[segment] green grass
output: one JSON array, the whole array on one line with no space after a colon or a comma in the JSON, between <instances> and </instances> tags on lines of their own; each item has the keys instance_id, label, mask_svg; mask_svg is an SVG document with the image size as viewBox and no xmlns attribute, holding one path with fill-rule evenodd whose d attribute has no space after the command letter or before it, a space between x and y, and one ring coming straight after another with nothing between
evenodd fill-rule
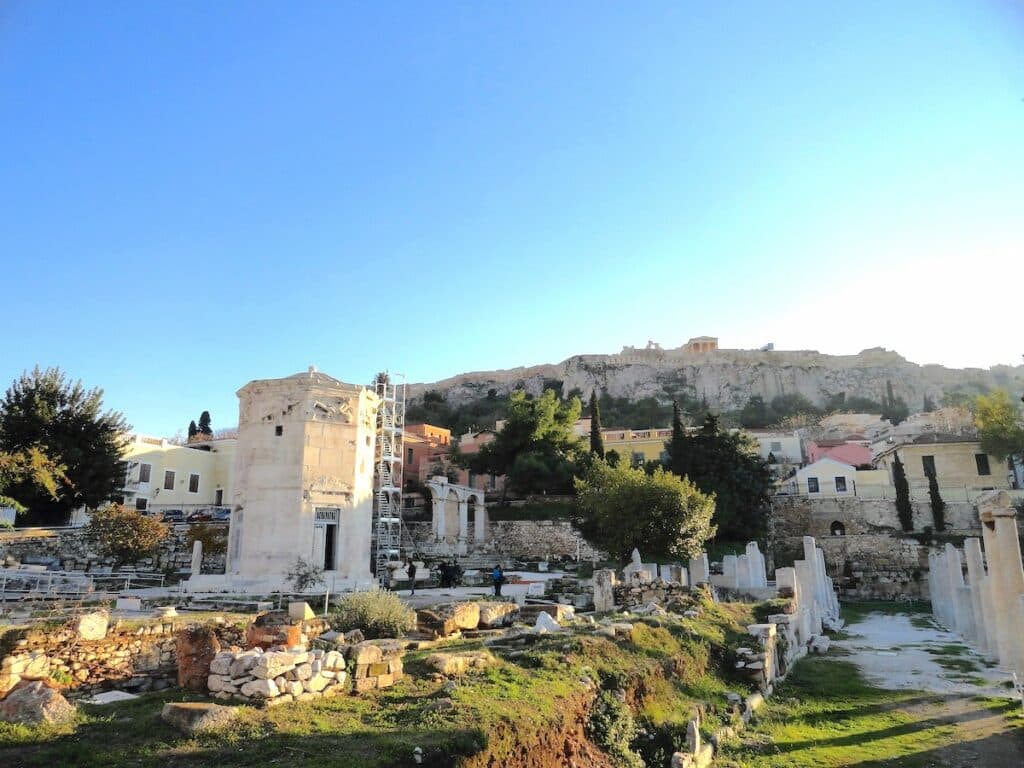
<instances>
[{"instance_id":1,"label":"green grass","mask_svg":"<svg viewBox=\"0 0 1024 768\"><path fill-rule=\"evenodd\" d=\"M83 706L76 722L57 728L0 725L0 765L4 768L235 768L279 764L304 768L380 768L410 764L414 747L424 749L424 765L448 766L482 752L498 763L514 750L537 745L587 705L597 685L611 691L622 688L639 719L653 732L676 732L699 702L723 701L726 690L749 691L742 680L735 679L730 648L751 642L744 629L752 621L752 605L714 605L698 594L693 600L703 610L700 620L671 616L656 620L636 620L631 641L606 639L590 629L544 636L525 647L494 647L497 664L461 678L453 690L445 691L424 662L434 648L405 655L406 678L386 691L262 709L241 706L238 722L220 734L188 739L162 722L158 715L165 702L204 699L178 691L147 695L133 701L100 707ZM474 650L483 647L480 640L458 640L441 646L445 650ZM432 706L440 696L452 698L452 708L438 711Z\"/></svg>"},{"instance_id":2,"label":"green grass","mask_svg":"<svg viewBox=\"0 0 1024 768\"><path fill-rule=\"evenodd\" d=\"M926 619L917 615L923 613L930 614L930 605L922 601L905 602L877 601L841 601L841 615L848 625L859 623L872 613L879 613L889 615L910 615L912 623L919 620L931 621L930 617Z\"/></svg>"},{"instance_id":3,"label":"green grass","mask_svg":"<svg viewBox=\"0 0 1024 768\"><path fill-rule=\"evenodd\" d=\"M842 766L920 768L941 764L936 758L936 751L955 742L958 738L956 726L941 716L941 697L914 691L891 691L878 689L866 683L855 666L830 655L823 657L809 658L799 663L766 706L760 710L754 727L726 745L720 765L747 768L838 768ZM1019 704L1003 699L979 699L974 700L978 709L1010 714ZM1024 726L1024 722L1013 720L1010 725Z\"/></svg>"}]
</instances>

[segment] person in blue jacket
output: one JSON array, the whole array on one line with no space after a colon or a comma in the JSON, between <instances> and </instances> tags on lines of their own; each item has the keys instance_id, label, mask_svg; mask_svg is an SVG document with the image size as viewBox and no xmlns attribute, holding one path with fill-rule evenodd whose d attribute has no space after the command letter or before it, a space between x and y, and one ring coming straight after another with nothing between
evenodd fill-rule
<instances>
[{"instance_id":1,"label":"person in blue jacket","mask_svg":"<svg viewBox=\"0 0 1024 768\"><path fill-rule=\"evenodd\" d=\"M492 577L495 596L501 596L501 587L505 580L503 571L500 565L496 565L492 572Z\"/></svg>"}]
</instances>

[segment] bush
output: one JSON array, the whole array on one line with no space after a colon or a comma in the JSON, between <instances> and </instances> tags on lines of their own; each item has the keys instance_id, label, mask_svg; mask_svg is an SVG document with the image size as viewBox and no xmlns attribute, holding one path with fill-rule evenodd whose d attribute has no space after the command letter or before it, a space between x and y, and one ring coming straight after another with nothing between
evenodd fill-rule
<instances>
[{"instance_id":1,"label":"bush","mask_svg":"<svg viewBox=\"0 0 1024 768\"><path fill-rule=\"evenodd\" d=\"M137 510L118 504L111 504L103 508L95 510L91 513L90 519L84 530L84 537L95 546L103 557L112 559L117 567L154 555L162 542L169 536L170 531L168 526L155 518L147 517Z\"/></svg>"},{"instance_id":2,"label":"bush","mask_svg":"<svg viewBox=\"0 0 1024 768\"><path fill-rule=\"evenodd\" d=\"M5 518L0 520L0 529L13 529L14 523L10 520Z\"/></svg>"},{"instance_id":3,"label":"bush","mask_svg":"<svg viewBox=\"0 0 1024 768\"><path fill-rule=\"evenodd\" d=\"M639 734L639 729L628 706L617 698L613 693L602 691L595 701L589 718L588 731L591 738L615 760L615 764L627 768L641 768L644 764L640 757L632 748L632 744Z\"/></svg>"},{"instance_id":4,"label":"bush","mask_svg":"<svg viewBox=\"0 0 1024 768\"><path fill-rule=\"evenodd\" d=\"M332 627L340 632L358 628L362 630L366 638L398 637L414 628L416 624L415 613L404 605L397 595L389 591L377 589L369 591L353 593L345 596L330 617Z\"/></svg>"}]
</instances>

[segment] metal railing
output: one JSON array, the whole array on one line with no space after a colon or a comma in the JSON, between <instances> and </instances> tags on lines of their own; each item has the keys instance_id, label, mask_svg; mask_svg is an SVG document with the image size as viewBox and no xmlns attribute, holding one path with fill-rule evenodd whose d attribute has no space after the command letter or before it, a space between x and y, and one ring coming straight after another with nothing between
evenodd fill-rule
<instances>
[{"instance_id":1,"label":"metal railing","mask_svg":"<svg viewBox=\"0 0 1024 768\"><path fill-rule=\"evenodd\" d=\"M165 583L165 575L161 573L133 571L125 571L105 573L100 571L87 573L43 570L36 566L0 568L0 602L14 599L23 600L113 596L132 589L163 587Z\"/></svg>"}]
</instances>

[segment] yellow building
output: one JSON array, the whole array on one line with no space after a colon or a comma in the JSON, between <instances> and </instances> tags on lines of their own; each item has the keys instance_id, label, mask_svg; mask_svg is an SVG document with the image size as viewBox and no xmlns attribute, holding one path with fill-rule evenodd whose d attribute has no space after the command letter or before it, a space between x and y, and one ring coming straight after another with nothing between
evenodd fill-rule
<instances>
[{"instance_id":1,"label":"yellow building","mask_svg":"<svg viewBox=\"0 0 1024 768\"><path fill-rule=\"evenodd\" d=\"M218 439L184 445L174 444L164 439L133 435L123 457L127 466L125 483L122 493L127 504L141 511L164 512L175 508L186 514L200 508L219 507L230 508L234 489L234 463L236 438Z\"/></svg>"},{"instance_id":2,"label":"yellow building","mask_svg":"<svg viewBox=\"0 0 1024 768\"><path fill-rule=\"evenodd\" d=\"M606 453L613 450L624 460L628 460L633 466L641 465L652 460L660 461L666 458L665 444L671 437L672 432L670 428L659 429L650 428L648 429L602 429L602 437Z\"/></svg>"},{"instance_id":3,"label":"yellow building","mask_svg":"<svg viewBox=\"0 0 1024 768\"><path fill-rule=\"evenodd\" d=\"M1010 489L1009 472L1006 463L982 451L978 440L963 436L937 433L925 433L906 443L895 444L876 455L875 466L885 470L892 482L892 467L898 454L911 489L928 489L928 472L934 472L941 489L964 489L966 498L970 498L974 492L991 489Z\"/></svg>"}]
</instances>

